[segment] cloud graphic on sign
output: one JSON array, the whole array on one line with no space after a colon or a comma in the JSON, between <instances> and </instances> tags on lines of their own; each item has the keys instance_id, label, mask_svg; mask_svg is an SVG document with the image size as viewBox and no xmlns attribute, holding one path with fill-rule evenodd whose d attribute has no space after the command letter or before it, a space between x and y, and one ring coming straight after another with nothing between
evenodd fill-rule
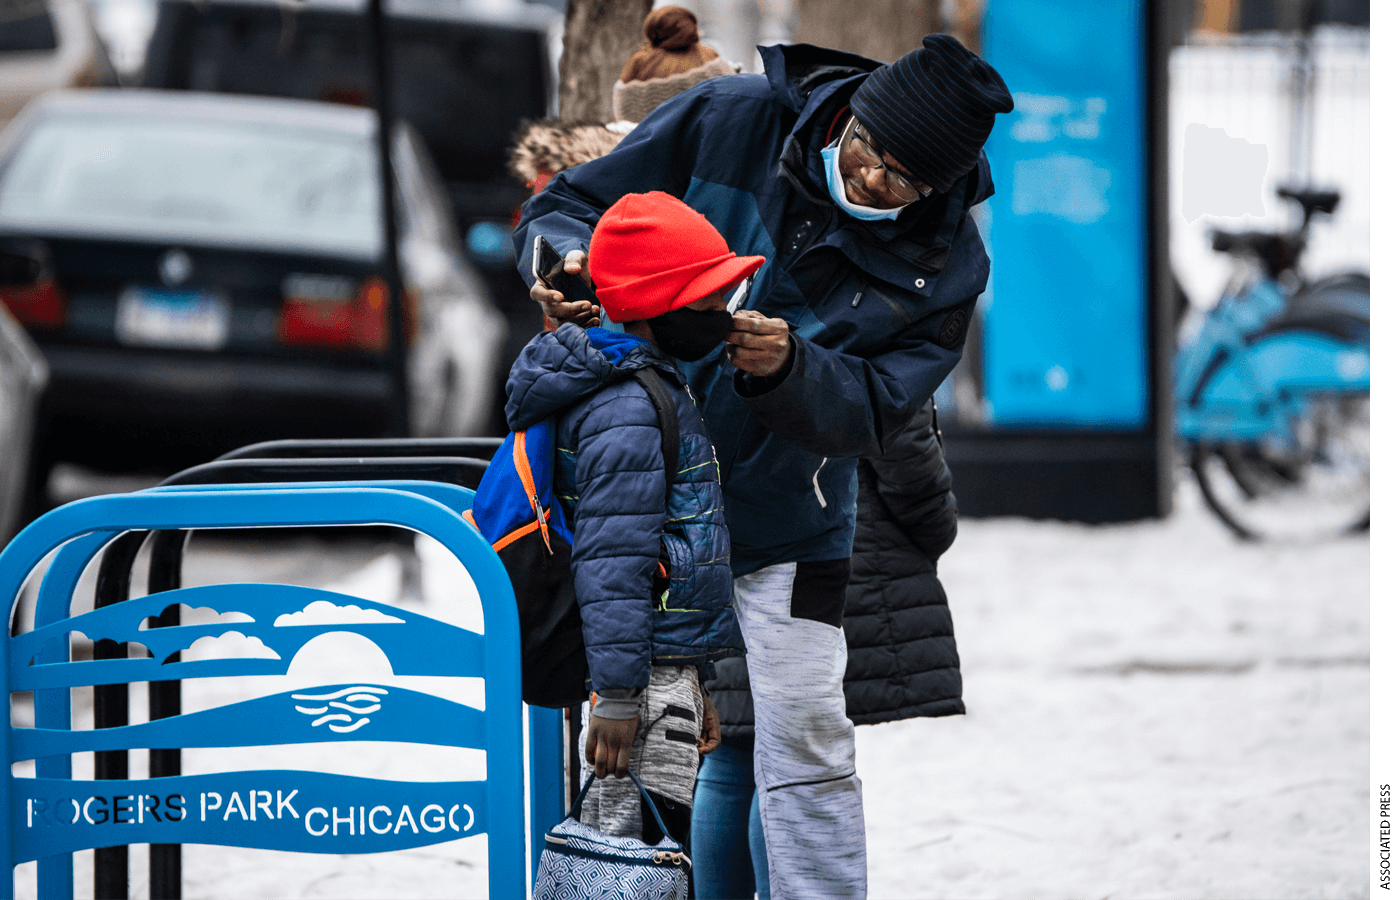
<instances>
[{"instance_id":1,"label":"cloud graphic on sign","mask_svg":"<svg viewBox=\"0 0 1400 900\"><path fill-rule=\"evenodd\" d=\"M404 620L388 615L373 609L367 609L349 604L342 606L323 600L317 600L309 604L300 611L279 616L274 623L274 627L326 625L361 624L403 624Z\"/></svg>"},{"instance_id":2,"label":"cloud graphic on sign","mask_svg":"<svg viewBox=\"0 0 1400 900\"><path fill-rule=\"evenodd\" d=\"M255 622L254 618L245 613L237 611L221 612L209 607L194 608L182 603L179 605L179 625L230 624L234 623ZM157 626L157 616L149 616L140 621L139 630L148 630Z\"/></svg>"},{"instance_id":3,"label":"cloud graphic on sign","mask_svg":"<svg viewBox=\"0 0 1400 900\"><path fill-rule=\"evenodd\" d=\"M249 658L280 659L279 655L255 636L249 636L237 631L229 631L217 637L207 636L198 639L182 653L182 661Z\"/></svg>"},{"instance_id":4,"label":"cloud graphic on sign","mask_svg":"<svg viewBox=\"0 0 1400 900\"><path fill-rule=\"evenodd\" d=\"M69 632L65 639L70 642L69 659L75 662L92 660L97 658L94 651L100 641L122 642L114 638L105 637L91 638L83 632L75 629ZM153 654L146 645L135 641L126 641L124 655L113 658L138 660L153 657ZM37 656L31 656L26 664L32 666L36 664ZM53 647L53 641L60 640L56 638L50 641L49 646ZM51 658L48 662L56 662Z\"/></svg>"},{"instance_id":5,"label":"cloud graphic on sign","mask_svg":"<svg viewBox=\"0 0 1400 900\"><path fill-rule=\"evenodd\" d=\"M382 709L381 701L388 691L383 688L361 685L322 694L293 694L292 699L300 702L294 707L298 712L315 717L311 724L315 727L325 724L333 731L340 733L352 732L369 723L369 715Z\"/></svg>"}]
</instances>

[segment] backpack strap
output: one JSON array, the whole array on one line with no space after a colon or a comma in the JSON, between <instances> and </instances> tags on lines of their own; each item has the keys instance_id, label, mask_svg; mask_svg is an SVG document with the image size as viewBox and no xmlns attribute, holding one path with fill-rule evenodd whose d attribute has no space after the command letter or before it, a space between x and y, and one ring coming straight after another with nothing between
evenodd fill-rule
<instances>
[{"instance_id":1,"label":"backpack strap","mask_svg":"<svg viewBox=\"0 0 1400 900\"><path fill-rule=\"evenodd\" d=\"M674 485L677 475L679 460L679 429L678 410L675 398L655 369L651 367L645 367L636 371L635 376L650 397L657 411L660 426L664 469L668 491Z\"/></svg>"}]
</instances>

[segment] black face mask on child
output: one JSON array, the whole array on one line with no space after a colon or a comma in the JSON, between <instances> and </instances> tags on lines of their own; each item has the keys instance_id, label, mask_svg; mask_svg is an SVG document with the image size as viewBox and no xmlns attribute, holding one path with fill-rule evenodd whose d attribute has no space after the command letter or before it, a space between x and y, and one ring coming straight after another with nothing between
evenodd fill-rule
<instances>
[{"instance_id":1,"label":"black face mask on child","mask_svg":"<svg viewBox=\"0 0 1400 900\"><path fill-rule=\"evenodd\" d=\"M726 310L699 311L685 306L648 320L656 344L664 352L681 361L692 362L704 357L721 344L732 328L732 315Z\"/></svg>"}]
</instances>

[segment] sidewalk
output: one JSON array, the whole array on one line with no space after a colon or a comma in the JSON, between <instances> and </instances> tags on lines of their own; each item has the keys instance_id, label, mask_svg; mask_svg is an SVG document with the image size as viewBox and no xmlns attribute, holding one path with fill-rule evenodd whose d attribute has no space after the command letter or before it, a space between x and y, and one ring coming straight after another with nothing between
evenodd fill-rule
<instances>
[{"instance_id":1,"label":"sidewalk","mask_svg":"<svg viewBox=\"0 0 1400 900\"><path fill-rule=\"evenodd\" d=\"M1237 542L1204 510L1189 483L1178 492L1178 510L1170 520L1101 527L1020 520L965 520L941 567L958 634L968 715L857 728L858 764L865 786L872 900L903 898L1171 898L1186 900L1362 897L1367 887L1369 688L1367 535L1313 547L1248 545ZM189 846L184 853L186 898L479 897L486 893L486 843L479 837L398 854L337 857ZM325 744L267 750L231 768L318 768L372 777L415 778L477 777L482 761L475 751L351 743L333 761ZM434 543L419 541L426 601L411 608L471 626L476 598L459 567ZM309 583L384 602L399 602L400 563L388 553L335 579L323 558L299 565ZM297 660L289 677L313 685L348 678L380 680L372 658L350 657L328 645ZM216 684L186 683L186 708L228 700ZM186 773L228 765L230 751L188 751ZM132 897L147 896L145 847L132 849ZM91 853L76 862L77 896L92 896ZM33 896L32 875L19 879L19 897ZM197 550L186 568L193 584L200 570ZM133 777L140 777L145 754L133 754ZM256 694L285 689L269 680Z\"/></svg>"},{"instance_id":2,"label":"sidewalk","mask_svg":"<svg viewBox=\"0 0 1400 900\"><path fill-rule=\"evenodd\" d=\"M858 763L866 788L872 898L1325 898L1366 896L1369 726L1369 540L1365 535L1314 547L1257 546L1237 542L1201 507L1193 485L1184 485L1172 520L1100 528L1009 520L965 521L941 568L960 642L968 716L857 728Z\"/></svg>"}]
</instances>

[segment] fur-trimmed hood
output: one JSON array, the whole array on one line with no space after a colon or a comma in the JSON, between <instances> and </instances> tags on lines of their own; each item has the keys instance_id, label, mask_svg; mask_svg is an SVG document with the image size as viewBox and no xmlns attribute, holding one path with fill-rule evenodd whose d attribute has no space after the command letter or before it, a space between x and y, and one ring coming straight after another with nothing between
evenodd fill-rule
<instances>
[{"instance_id":1,"label":"fur-trimmed hood","mask_svg":"<svg viewBox=\"0 0 1400 900\"><path fill-rule=\"evenodd\" d=\"M555 120L537 120L524 123L517 135L508 163L510 171L524 184L534 185L541 172L555 173L593 160L606 154L622 140L626 131L612 129L603 124L581 123L566 124Z\"/></svg>"}]
</instances>

